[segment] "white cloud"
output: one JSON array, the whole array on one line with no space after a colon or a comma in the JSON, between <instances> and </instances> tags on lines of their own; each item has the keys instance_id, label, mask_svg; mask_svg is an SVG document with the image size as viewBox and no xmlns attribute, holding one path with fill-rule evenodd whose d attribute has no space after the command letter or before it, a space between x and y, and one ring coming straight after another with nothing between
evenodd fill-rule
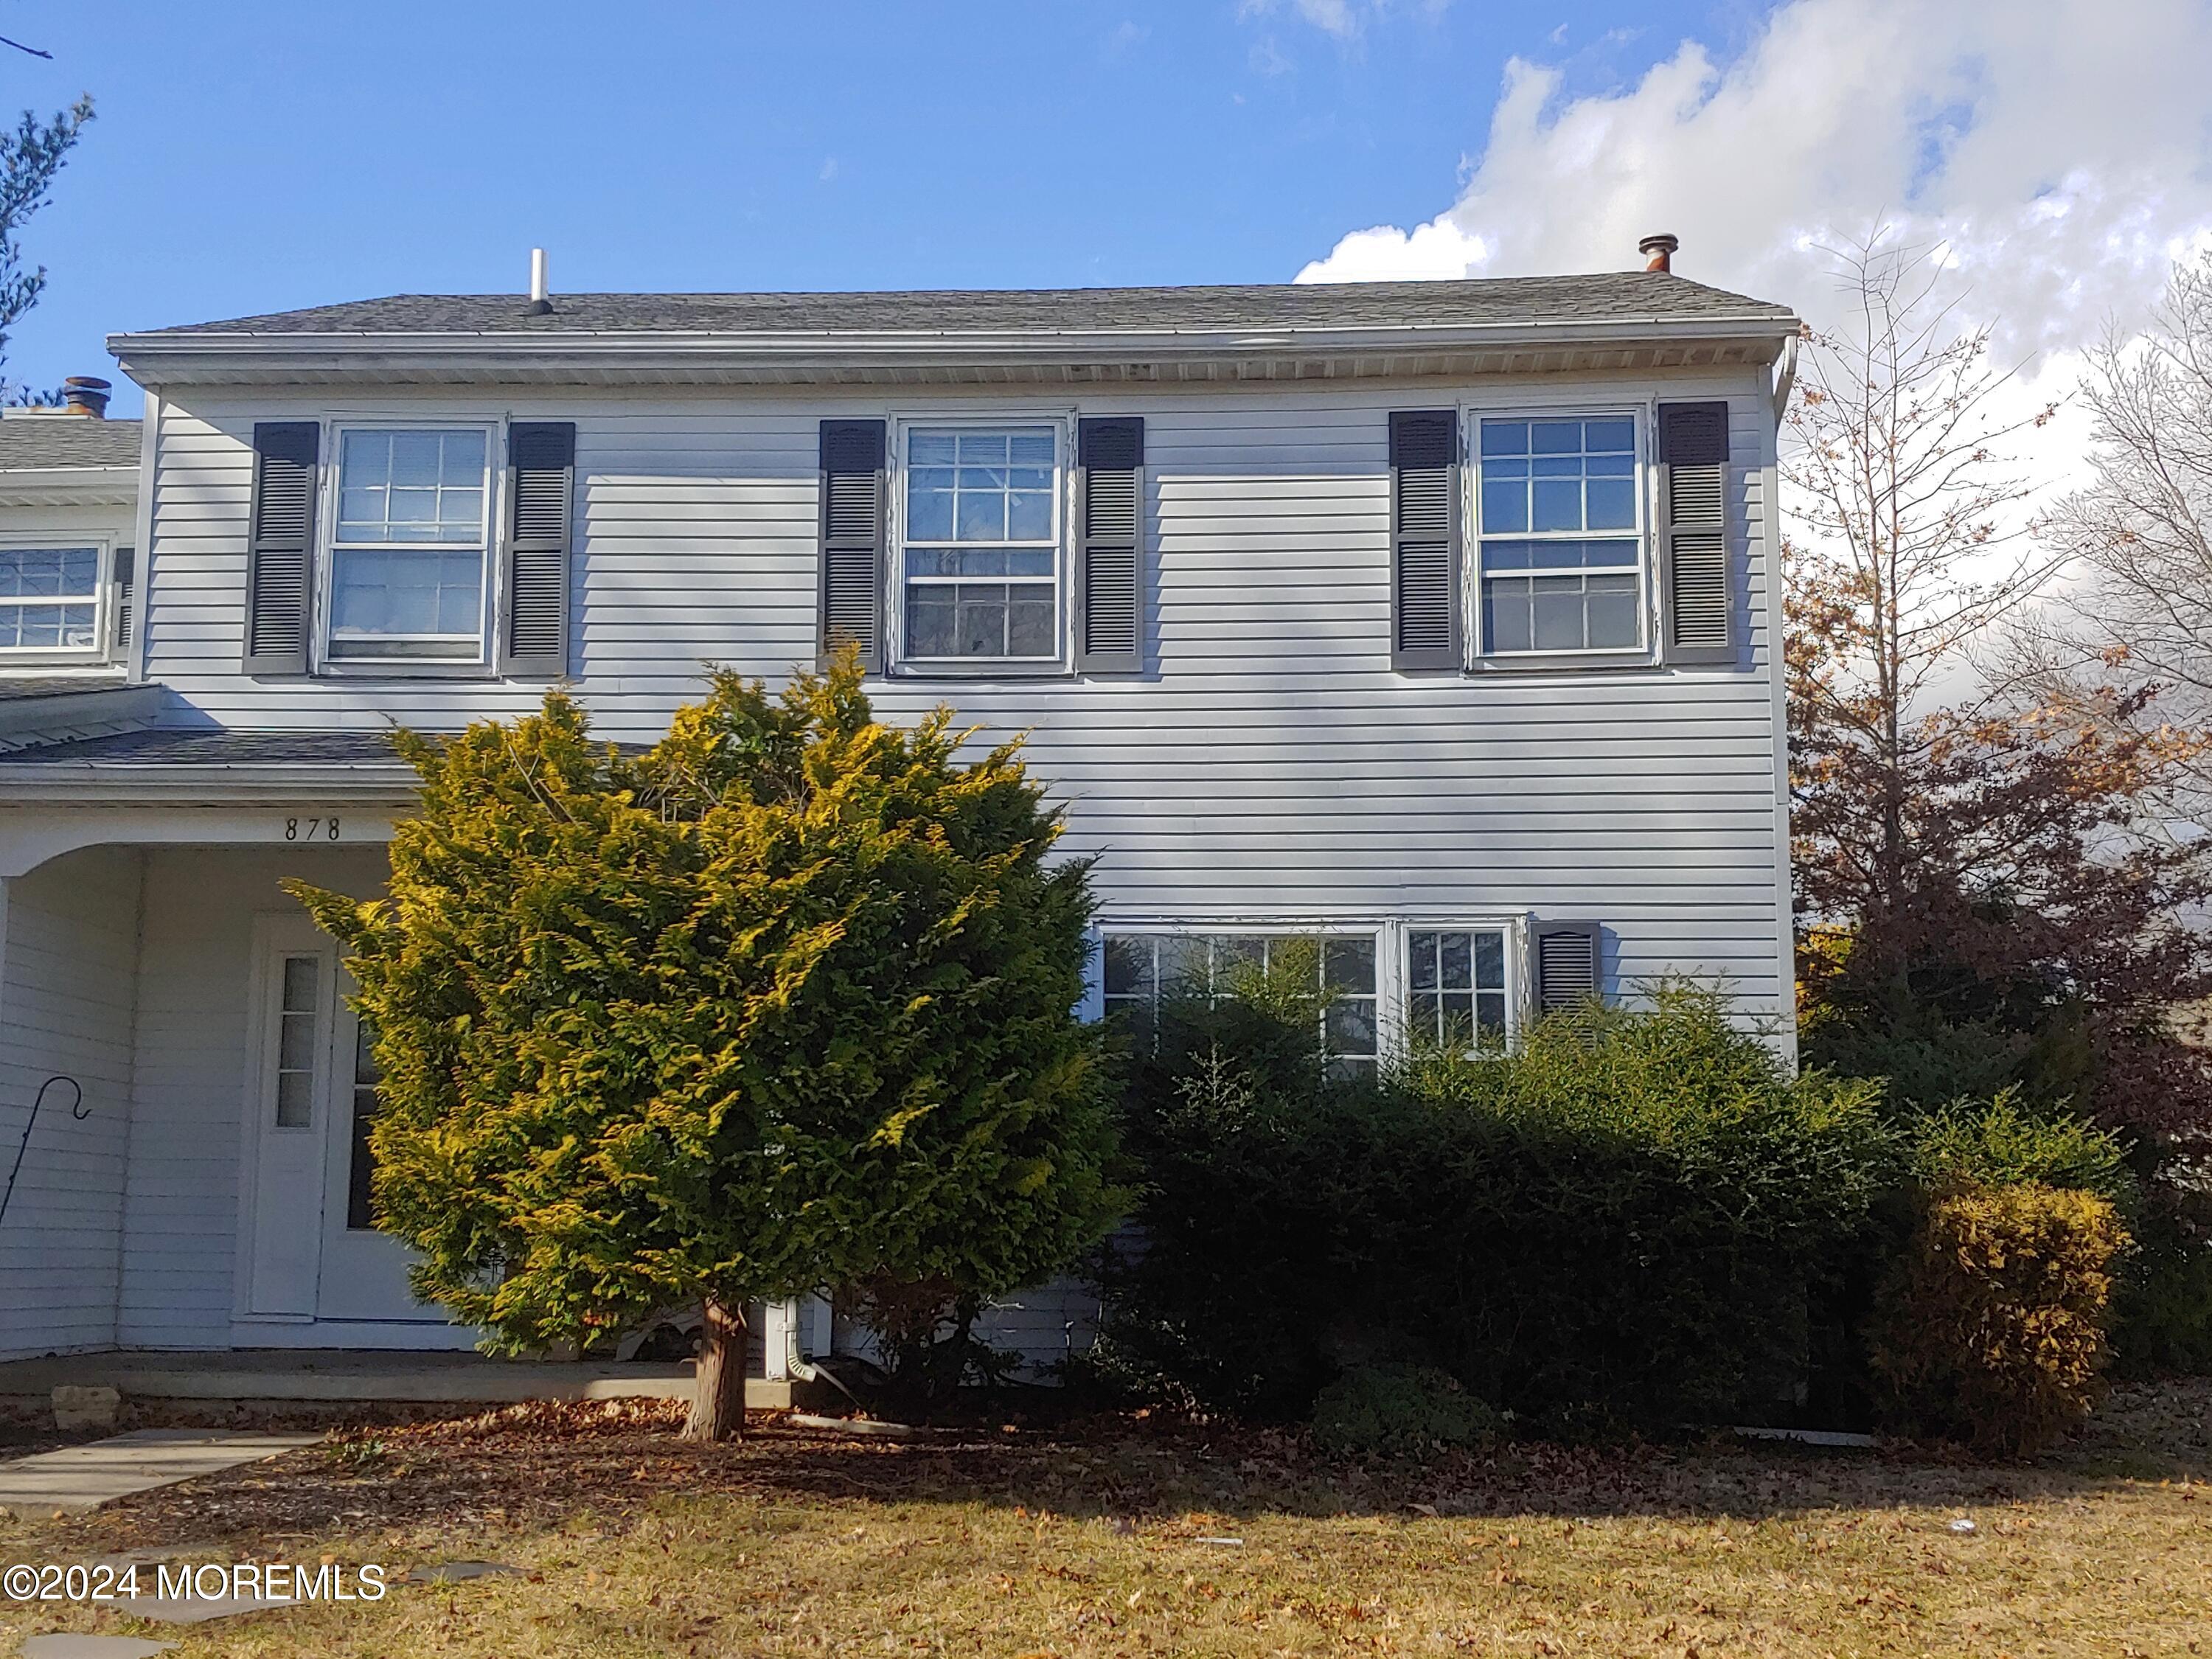
<instances>
[{"instance_id":1,"label":"white cloud","mask_svg":"<svg viewBox=\"0 0 2212 1659\"><path fill-rule=\"evenodd\" d=\"M1240 20L1264 16L1288 9L1308 23L1343 41L1356 39L1371 19L1393 12L1411 12L1434 15L1445 9L1450 0L1239 0L1237 13Z\"/></svg>"},{"instance_id":2,"label":"white cloud","mask_svg":"<svg viewBox=\"0 0 2212 1659\"><path fill-rule=\"evenodd\" d=\"M1300 281L1412 278L1629 268L1640 234L1666 229L1683 238L1678 272L1792 305L1817 320L1832 291L1821 249L1886 219L1907 240L1944 242L1970 313L1998 320L2000 355L2071 354L2115 314L2124 323L2153 297L2170 261L2212 228L2212 7L2180 0L1789 0L1738 60L1721 69L1698 42L1686 42L1626 90L1565 98L1559 70L1518 59L1510 62L1486 143L1457 202L1425 224L1356 230L1300 273ZM1357 16L1352 0L1311 0L1316 9Z\"/></svg>"}]
</instances>

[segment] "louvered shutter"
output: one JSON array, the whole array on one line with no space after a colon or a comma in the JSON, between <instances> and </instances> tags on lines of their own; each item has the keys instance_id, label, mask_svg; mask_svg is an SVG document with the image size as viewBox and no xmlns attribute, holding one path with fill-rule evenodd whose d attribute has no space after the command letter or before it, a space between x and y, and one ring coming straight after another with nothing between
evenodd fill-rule
<instances>
[{"instance_id":1,"label":"louvered shutter","mask_svg":"<svg viewBox=\"0 0 2212 1659\"><path fill-rule=\"evenodd\" d=\"M1389 417L1392 562L1392 662L1397 670L1457 670L1463 666L1458 416L1449 410L1394 411Z\"/></svg>"},{"instance_id":2,"label":"louvered shutter","mask_svg":"<svg viewBox=\"0 0 2212 1659\"><path fill-rule=\"evenodd\" d=\"M1658 410L1662 581L1665 601L1665 659L1671 663L1733 663L1736 655L1725 489L1729 453L1729 411L1724 402L1662 404Z\"/></svg>"},{"instance_id":3,"label":"louvered shutter","mask_svg":"<svg viewBox=\"0 0 2212 1659\"><path fill-rule=\"evenodd\" d=\"M881 420L824 420L820 428L819 650L824 661L848 642L858 646L863 668L869 672L882 672L884 660L883 634L884 573L886 428Z\"/></svg>"},{"instance_id":4,"label":"louvered shutter","mask_svg":"<svg viewBox=\"0 0 2212 1659\"><path fill-rule=\"evenodd\" d=\"M115 550L112 562L112 583L114 592L113 647L118 654L128 653L132 641L135 574L135 549L122 546Z\"/></svg>"},{"instance_id":5,"label":"louvered shutter","mask_svg":"<svg viewBox=\"0 0 2212 1659\"><path fill-rule=\"evenodd\" d=\"M249 675L303 675L307 670L311 594L310 580L319 455L319 428L315 422L265 422L254 427L255 469L250 510L243 669Z\"/></svg>"},{"instance_id":6,"label":"louvered shutter","mask_svg":"<svg viewBox=\"0 0 2212 1659\"><path fill-rule=\"evenodd\" d=\"M1083 509L1073 582L1077 668L1085 672L1133 672L1141 670L1143 631L1142 483L1144 422L1138 417L1081 419L1078 434L1078 498Z\"/></svg>"},{"instance_id":7,"label":"louvered shutter","mask_svg":"<svg viewBox=\"0 0 2212 1659\"><path fill-rule=\"evenodd\" d=\"M1583 922L1540 923L1533 933L1536 973L1536 1001L1539 1012L1547 1015L1572 1010L1602 993L1600 928L1596 923Z\"/></svg>"},{"instance_id":8,"label":"louvered shutter","mask_svg":"<svg viewBox=\"0 0 2212 1659\"><path fill-rule=\"evenodd\" d=\"M508 428L509 514L504 628L501 635L500 672L514 677L557 678L566 674L576 428L573 422L516 422Z\"/></svg>"}]
</instances>

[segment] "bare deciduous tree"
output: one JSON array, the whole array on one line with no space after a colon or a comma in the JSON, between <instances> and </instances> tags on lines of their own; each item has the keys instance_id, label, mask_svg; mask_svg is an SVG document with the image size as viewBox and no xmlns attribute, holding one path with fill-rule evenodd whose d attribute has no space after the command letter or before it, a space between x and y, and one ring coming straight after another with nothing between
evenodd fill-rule
<instances>
[{"instance_id":1,"label":"bare deciduous tree","mask_svg":"<svg viewBox=\"0 0 2212 1659\"><path fill-rule=\"evenodd\" d=\"M1973 659L2044 590L2063 554L2032 532L2030 481L2001 453L2007 440L2050 419L2050 408L2019 410L1979 329L1963 328L1937 295L1942 274L1927 252L1886 246L1875 237L1840 258L1847 326L1815 338L1790 428L1785 562L1794 853L1808 1053L1827 1062L1894 1071L1902 1035L1978 1033L2008 1068L2040 1065L2045 1093L2156 1137L2185 1136L2205 1128L2212 1072L2164 1039L2163 1012L2172 1000L2212 991L2212 942L2190 921L2212 897L2212 848L2162 835L2146 805L2198 749L2150 717L2155 686L2081 687L2108 712L2103 721L1978 677ZM2084 1061L2069 1073L2029 1053L2077 1032Z\"/></svg>"},{"instance_id":2,"label":"bare deciduous tree","mask_svg":"<svg viewBox=\"0 0 2212 1659\"><path fill-rule=\"evenodd\" d=\"M2067 580L2049 601L2021 617L1993 663L2006 681L2108 729L2212 728L2212 253L2177 267L2147 332L2133 338L2112 330L2094 352L2079 394L2093 415L2094 482L2056 504L2043 532L2051 550L2068 562ZM2201 813L2212 798L2212 761L2201 753L2190 767L2191 808Z\"/></svg>"},{"instance_id":3,"label":"bare deciduous tree","mask_svg":"<svg viewBox=\"0 0 2212 1659\"><path fill-rule=\"evenodd\" d=\"M1970 647L2028 599L2048 576L2051 562L2022 532L2031 484L1997 453L2008 439L2050 418L2051 409L2008 412L2002 395L2013 376L1990 363L1988 330L1958 327L1954 306L1937 298L1942 272L1929 249L1890 246L1880 231L1838 254L1843 328L1810 336L1782 468L1793 526L1784 542L1793 763L1814 862L1801 894L1815 916L1893 906L1902 898L1914 852L1908 819L1917 775L1948 736L1948 721L1930 719L1935 695L1960 690ZM1851 793L1848 802L1830 800L1838 787ZM1842 817L1820 809L1847 805Z\"/></svg>"}]
</instances>

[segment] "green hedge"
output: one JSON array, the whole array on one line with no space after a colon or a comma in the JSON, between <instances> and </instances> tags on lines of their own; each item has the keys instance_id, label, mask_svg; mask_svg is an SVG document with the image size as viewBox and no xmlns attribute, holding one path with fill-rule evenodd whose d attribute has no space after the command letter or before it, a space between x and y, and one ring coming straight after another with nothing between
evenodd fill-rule
<instances>
[{"instance_id":1,"label":"green hedge","mask_svg":"<svg viewBox=\"0 0 2212 1659\"><path fill-rule=\"evenodd\" d=\"M1261 982L1222 1005L1178 1004L1164 1013L1156 1053L1141 1064L1127 1131L1150 1189L1141 1218L1147 1247L1115 1276L1107 1358L1219 1409L1280 1420L1302 1417L1344 1366L1380 1356L1440 1367L1490 1405L1553 1428L1705 1419L1773 1407L1801 1385L1845 1263L1863 1257L1880 1199L1896 1188L1903 1144L1875 1111L1875 1085L1784 1074L1767 1044L1731 1024L1717 997L1686 988L1664 990L1648 1012L1589 1012L1540 1025L1510 1054L1425 1053L1376 1083L1327 1083L1309 1036L1317 1026L1310 999Z\"/></svg>"}]
</instances>

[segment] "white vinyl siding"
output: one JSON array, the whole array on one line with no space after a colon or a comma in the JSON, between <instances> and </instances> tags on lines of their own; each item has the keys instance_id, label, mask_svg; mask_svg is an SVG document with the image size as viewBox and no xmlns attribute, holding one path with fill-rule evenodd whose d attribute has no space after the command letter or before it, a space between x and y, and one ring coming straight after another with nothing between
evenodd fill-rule
<instances>
[{"instance_id":1,"label":"white vinyl siding","mask_svg":"<svg viewBox=\"0 0 2212 1659\"><path fill-rule=\"evenodd\" d=\"M67 854L0 885L0 1183L21 1150L22 1160L0 1233L0 1358L105 1348L114 1345L127 1158L130 1150L140 855L131 848L96 848ZM58 1075L73 1082L50 1089L33 1123L29 1116L43 1084Z\"/></svg>"},{"instance_id":2,"label":"white vinyl siding","mask_svg":"<svg viewBox=\"0 0 2212 1659\"><path fill-rule=\"evenodd\" d=\"M1534 916L1603 923L1608 972L1622 985L1680 973L1726 980L1750 1013L1789 1018L1770 571L1771 418L1757 374L1690 371L1578 384L1578 407L1640 407L1652 397L1727 399L1736 458L1727 479L1732 532L1748 550L1751 672L1530 665L1512 674L1405 678L1389 667L1389 412L1451 401L1452 390L1308 385L1090 388L1053 402L1005 388L942 394L987 422L1037 422L1080 413L1144 416L1149 673L1141 677L879 680L870 690L884 718L912 721L947 699L989 739L1028 731L1027 763L1069 811L1064 853L1100 857L1094 878L1107 923ZM571 669L600 736L647 742L704 685L708 661L780 680L817 650L819 421L895 416L899 398L859 387L836 392L680 389L659 396L533 391L515 396L512 417L578 422ZM366 678L264 689L240 674L243 536L253 420L346 416L313 398L204 390L161 404L147 675L173 689L178 723L382 730L392 719L433 731L536 707L537 684ZM1537 378L1503 377L1478 393L1491 409L1509 395L1561 400ZM448 405L419 392L422 424Z\"/></svg>"}]
</instances>

